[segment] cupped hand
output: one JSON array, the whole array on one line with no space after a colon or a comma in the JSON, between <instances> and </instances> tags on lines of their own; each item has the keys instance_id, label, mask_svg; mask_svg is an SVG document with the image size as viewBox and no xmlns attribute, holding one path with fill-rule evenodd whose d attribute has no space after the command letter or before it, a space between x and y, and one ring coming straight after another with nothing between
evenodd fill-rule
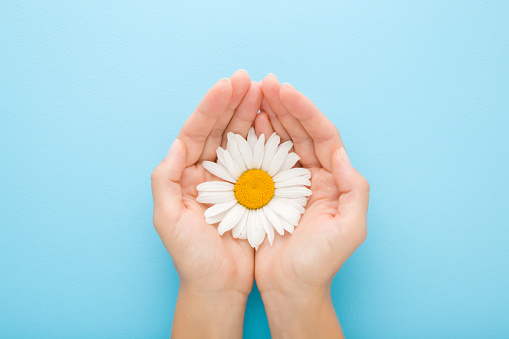
<instances>
[{"instance_id":1,"label":"cupped hand","mask_svg":"<svg viewBox=\"0 0 509 339\"><path fill-rule=\"evenodd\" d=\"M369 196L369 185L365 178L352 166L346 152L338 130L310 100L287 83L281 86L274 75L270 74L261 82L264 96L260 113L255 120L255 129L258 134L270 134L274 129L283 139L292 139L296 153L301 157L300 165L310 170L312 174L311 196L297 228L292 235L286 234L275 239L272 247L266 240L255 254L255 279L265 304L270 324L272 311L281 313L280 306L273 305L279 301L299 304L309 302L317 304L322 300L330 300L330 285L334 276L348 258L366 238L366 220ZM281 323L290 313L275 315Z\"/></svg>"},{"instance_id":2,"label":"cupped hand","mask_svg":"<svg viewBox=\"0 0 509 339\"><path fill-rule=\"evenodd\" d=\"M215 180L213 176L202 167L203 160L215 161L216 155L216 148L225 142L227 133L231 131L246 136L258 112L262 98L261 84L251 81L246 71L239 70L230 79L226 78L219 81L208 91L184 125L165 158L151 174L154 205L153 219L155 228L172 258L180 279L180 289L192 290L202 294L221 295L235 293L246 299L252 288L254 277L254 251L246 240L240 241L232 238L231 234L219 235L215 226L205 223L204 212L206 206L196 201L197 193L196 186L204 181Z\"/></svg>"}]
</instances>

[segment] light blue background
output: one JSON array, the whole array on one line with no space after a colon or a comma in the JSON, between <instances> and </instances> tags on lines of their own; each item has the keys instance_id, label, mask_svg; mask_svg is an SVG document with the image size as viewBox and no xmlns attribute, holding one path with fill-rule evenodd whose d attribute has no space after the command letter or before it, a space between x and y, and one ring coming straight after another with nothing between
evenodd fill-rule
<instances>
[{"instance_id":1,"label":"light blue background","mask_svg":"<svg viewBox=\"0 0 509 339\"><path fill-rule=\"evenodd\" d=\"M81 1L1 1L0 11L0 337L161 337L169 337L179 281L170 259L153 228L150 174L203 94L218 79L245 67L255 81L272 72L310 97L339 128L354 164L372 184L367 240L347 262L332 284L332 298L345 333L350 338L389 337L509 337L509 198L509 2L505 1L385 1L294 2L253 2ZM249 299L245 322L245 338L270 337L261 297L255 287Z\"/></svg>"}]
</instances>

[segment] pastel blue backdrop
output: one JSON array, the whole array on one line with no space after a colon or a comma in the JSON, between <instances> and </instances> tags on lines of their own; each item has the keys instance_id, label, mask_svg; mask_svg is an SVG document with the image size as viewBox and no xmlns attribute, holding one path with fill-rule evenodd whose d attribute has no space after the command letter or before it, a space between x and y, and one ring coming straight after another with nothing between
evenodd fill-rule
<instances>
[{"instance_id":1,"label":"pastel blue backdrop","mask_svg":"<svg viewBox=\"0 0 509 339\"><path fill-rule=\"evenodd\" d=\"M309 96L339 128L354 164L372 184L367 240L337 274L332 286L333 302L345 333L349 338L416 337L430 338L509 337L509 196L509 2L505 1L385 1L277 2L59 1L1 1L0 14L0 338L80 338L168 338L178 289L178 278L171 261L152 226L152 205L149 176L202 96L214 82L244 67L256 81L271 72ZM246 338L268 338L270 334L259 292L255 287L248 301L244 328Z\"/></svg>"}]
</instances>

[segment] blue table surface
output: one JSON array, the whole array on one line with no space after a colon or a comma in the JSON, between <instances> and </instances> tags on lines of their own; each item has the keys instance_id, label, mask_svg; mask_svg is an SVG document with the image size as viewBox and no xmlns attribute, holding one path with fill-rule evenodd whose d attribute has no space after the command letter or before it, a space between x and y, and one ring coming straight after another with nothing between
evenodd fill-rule
<instances>
[{"instance_id":1,"label":"blue table surface","mask_svg":"<svg viewBox=\"0 0 509 339\"><path fill-rule=\"evenodd\" d=\"M139 1L93 1L1 1L0 9L0 338L80 338L168 338L178 290L178 277L168 255L153 228L150 175L201 97L214 82L244 67L256 81L271 72L309 96L338 127L354 164L372 185L367 240L343 267L332 283L332 300L346 336L352 338L433 338L509 338L509 176L509 1L331 1L327 2ZM255 286L249 299L244 327L245 338L265 338L271 336L262 302Z\"/></svg>"}]
</instances>

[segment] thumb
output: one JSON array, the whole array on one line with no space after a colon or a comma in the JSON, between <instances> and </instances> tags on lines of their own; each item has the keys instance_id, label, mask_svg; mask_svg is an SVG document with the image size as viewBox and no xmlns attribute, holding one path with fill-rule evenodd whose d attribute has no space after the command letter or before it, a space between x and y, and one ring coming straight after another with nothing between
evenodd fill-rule
<instances>
[{"instance_id":1,"label":"thumb","mask_svg":"<svg viewBox=\"0 0 509 339\"><path fill-rule=\"evenodd\" d=\"M180 217L180 213L182 204L182 193L179 181L185 168L186 156L186 149L184 144L180 139L176 139L170 148L167 155L155 169L152 173L151 178L151 182L154 205L154 211L161 209L165 215L169 215L171 219L176 220Z\"/></svg>"},{"instance_id":2,"label":"thumb","mask_svg":"<svg viewBox=\"0 0 509 339\"><path fill-rule=\"evenodd\" d=\"M366 236L366 221L369 199L369 193L370 187L367 181L352 165L347 154L345 149L342 147L333 153L332 164L333 176L338 188L340 196L339 195L338 213L336 216L343 231Z\"/></svg>"}]
</instances>

